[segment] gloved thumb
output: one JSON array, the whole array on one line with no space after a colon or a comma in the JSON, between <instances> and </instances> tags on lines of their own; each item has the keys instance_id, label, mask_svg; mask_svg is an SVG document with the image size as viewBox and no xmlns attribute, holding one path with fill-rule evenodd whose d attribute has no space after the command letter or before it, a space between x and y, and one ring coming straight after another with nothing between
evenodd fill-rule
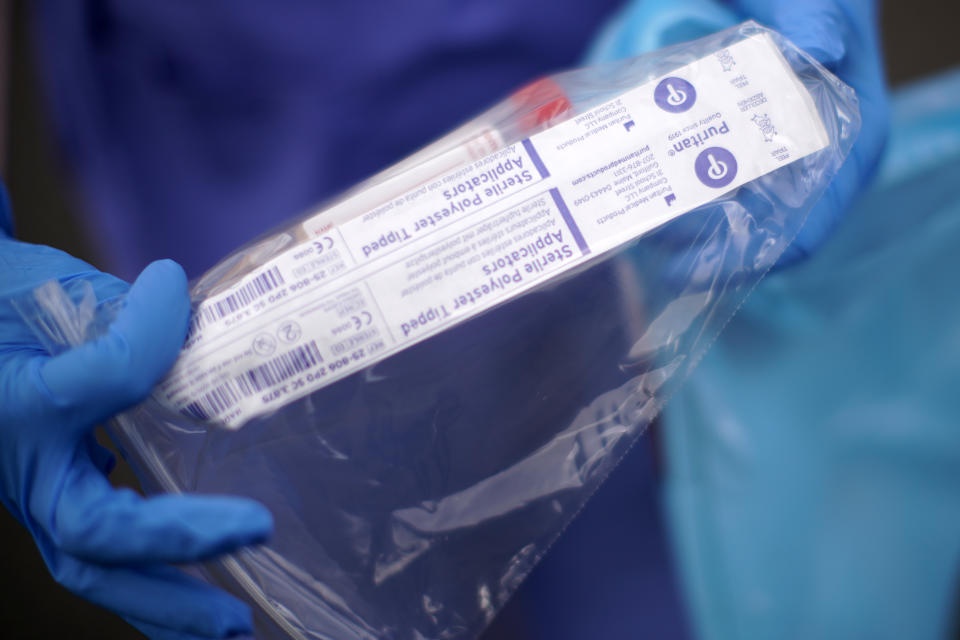
<instances>
[{"instance_id":1,"label":"gloved thumb","mask_svg":"<svg viewBox=\"0 0 960 640\"><path fill-rule=\"evenodd\" d=\"M183 343L188 325L190 306L185 273L178 264L168 259L151 263L134 282L115 320L104 335L43 362L39 368L39 376L55 409L68 413L68 423L77 429L84 430L135 404L145 398L174 362Z\"/></svg>"},{"instance_id":2,"label":"gloved thumb","mask_svg":"<svg viewBox=\"0 0 960 640\"><path fill-rule=\"evenodd\" d=\"M780 32L798 47L811 55L824 65L833 69L846 55L845 43L849 34L849 24L836 0L813 0L768 2L763 0L762 7L757 7L755 16ZM747 6L758 3L748 1L742 4ZM769 17L764 13L772 13Z\"/></svg>"},{"instance_id":3,"label":"gloved thumb","mask_svg":"<svg viewBox=\"0 0 960 640\"><path fill-rule=\"evenodd\" d=\"M702 37L736 24L736 17L730 9L715 0L642 0L628 3L609 20L591 46L585 58L588 64L596 64L643 54L670 45Z\"/></svg>"}]
</instances>

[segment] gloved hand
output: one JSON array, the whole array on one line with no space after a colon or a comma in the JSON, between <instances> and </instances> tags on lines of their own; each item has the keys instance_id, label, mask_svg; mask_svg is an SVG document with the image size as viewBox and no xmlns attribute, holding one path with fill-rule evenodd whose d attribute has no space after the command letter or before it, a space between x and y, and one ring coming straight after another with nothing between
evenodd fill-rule
<instances>
[{"instance_id":1,"label":"gloved hand","mask_svg":"<svg viewBox=\"0 0 960 640\"><path fill-rule=\"evenodd\" d=\"M30 531L51 573L59 583L88 600L118 613L153 639L220 638L251 631L251 614L243 603L167 565L200 561L265 539L273 529L270 513L258 503L239 498L166 495L144 499L128 489L114 490L105 478L115 462L111 454L94 441L92 427L143 399L176 358L187 328L189 307L185 276L178 264L163 260L149 265L131 286L59 251L8 239L0 230L0 498L13 515ZM128 292L126 301L106 335L53 357L48 356L10 302L50 279L66 280L89 278L100 301ZM0 186L0 221L5 219L3 196Z\"/></svg>"},{"instance_id":2,"label":"gloved hand","mask_svg":"<svg viewBox=\"0 0 960 640\"><path fill-rule=\"evenodd\" d=\"M862 128L850 156L822 198L811 212L798 236L780 259L779 266L791 264L813 253L829 236L873 175L885 143L889 125L889 107L877 30L877 8L875 0L734 0L724 3L707 0L634 0L609 22L588 53L588 62L597 63L640 54L675 43L700 37L748 19L753 19L780 32L800 48L808 52L855 90L860 101Z\"/></svg>"}]
</instances>

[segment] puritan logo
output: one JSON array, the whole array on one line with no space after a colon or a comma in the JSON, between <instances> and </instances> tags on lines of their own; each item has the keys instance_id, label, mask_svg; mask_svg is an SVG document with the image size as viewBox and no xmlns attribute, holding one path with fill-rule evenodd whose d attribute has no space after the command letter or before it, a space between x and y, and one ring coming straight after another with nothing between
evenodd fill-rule
<instances>
[{"instance_id":1,"label":"puritan logo","mask_svg":"<svg viewBox=\"0 0 960 640\"><path fill-rule=\"evenodd\" d=\"M702 146L711 138L720 135L729 133L729 126L724 120L717 126L710 126L694 134L678 140L674 142L670 155L684 151L685 149L696 148Z\"/></svg>"}]
</instances>

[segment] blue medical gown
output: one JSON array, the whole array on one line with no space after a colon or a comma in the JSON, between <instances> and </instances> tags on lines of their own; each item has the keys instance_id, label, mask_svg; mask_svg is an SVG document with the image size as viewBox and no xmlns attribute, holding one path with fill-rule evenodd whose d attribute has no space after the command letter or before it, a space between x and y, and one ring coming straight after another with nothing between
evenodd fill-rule
<instances>
[{"instance_id":1,"label":"blue medical gown","mask_svg":"<svg viewBox=\"0 0 960 640\"><path fill-rule=\"evenodd\" d=\"M174 258L194 278L240 245L395 162L478 113L537 76L575 65L605 18L622 0L565 3L562 12L550 0L437 0L356 2L352 0L206 3L140 0L45 0L34 6L39 58L50 110L68 163L83 197L86 227L109 271L131 280L151 259Z\"/></svg>"},{"instance_id":2,"label":"blue medical gown","mask_svg":"<svg viewBox=\"0 0 960 640\"><path fill-rule=\"evenodd\" d=\"M898 92L894 105L894 128L879 179L820 253L805 264L773 274L763 281L666 411L664 434L669 475L666 487L668 513L684 588L700 638L942 638L955 615L960 557L960 291L960 70Z\"/></svg>"}]
</instances>

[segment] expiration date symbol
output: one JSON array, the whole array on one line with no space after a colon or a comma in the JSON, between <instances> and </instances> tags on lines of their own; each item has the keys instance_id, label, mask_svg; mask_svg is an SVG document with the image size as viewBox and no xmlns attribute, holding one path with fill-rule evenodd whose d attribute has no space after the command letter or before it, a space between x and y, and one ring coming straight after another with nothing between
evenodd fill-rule
<instances>
[{"instance_id":1,"label":"expiration date symbol","mask_svg":"<svg viewBox=\"0 0 960 640\"><path fill-rule=\"evenodd\" d=\"M262 333L253 338L252 347L255 352L262 356L267 356L273 353L277 345L276 339L270 333Z\"/></svg>"},{"instance_id":2,"label":"expiration date symbol","mask_svg":"<svg viewBox=\"0 0 960 640\"><path fill-rule=\"evenodd\" d=\"M299 339L302 334L302 330L298 323L292 321L288 321L281 325L277 331L277 335L280 340L286 343L293 343Z\"/></svg>"}]
</instances>

